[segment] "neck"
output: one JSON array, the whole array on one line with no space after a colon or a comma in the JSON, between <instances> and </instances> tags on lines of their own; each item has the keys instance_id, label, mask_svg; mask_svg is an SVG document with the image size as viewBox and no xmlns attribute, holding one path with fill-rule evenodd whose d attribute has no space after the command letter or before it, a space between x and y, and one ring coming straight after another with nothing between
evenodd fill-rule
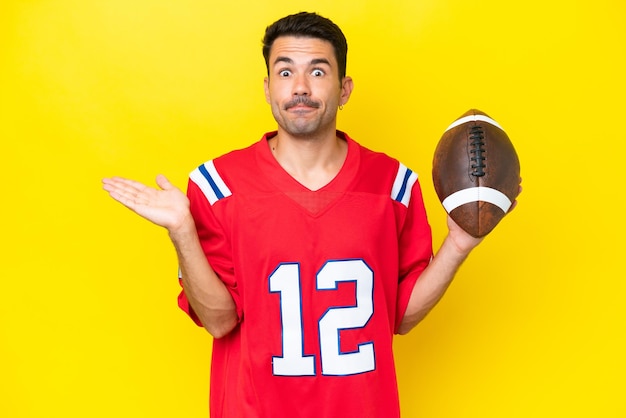
<instances>
[{"instance_id":1,"label":"neck","mask_svg":"<svg viewBox=\"0 0 626 418\"><path fill-rule=\"evenodd\" d=\"M278 163L295 179L310 190L317 190L325 186L337 175L344 163L347 153L347 142L336 135L336 131L332 130L332 134L321 135L313 137L294 137L283 131L279 130L277 135L268 141L271 150Z\"/></svg>"}]
</instances>

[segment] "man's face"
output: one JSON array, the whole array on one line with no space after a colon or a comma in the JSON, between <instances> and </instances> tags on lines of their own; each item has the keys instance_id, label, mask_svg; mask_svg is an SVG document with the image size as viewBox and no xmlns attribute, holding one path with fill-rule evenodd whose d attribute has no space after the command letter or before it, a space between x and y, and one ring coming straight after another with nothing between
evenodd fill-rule
<instances>
[{"instance_id":1,"label":"man's face","mask_svg":"<svg viewBox=\"0 0 626 418\"><path fill-rule=\"evenodd\" d=\"M271 105L273 115L281 128L293 136L311 136L329 129L335 130L337 107L346 103L352 90L352 80L346 76L340 84L338 73L338 67L332 44L324 40L313 38L288 36L276 38L272 46L269 58L269 75L265 80L266 101Z\"/></svg>"}]
</instances>

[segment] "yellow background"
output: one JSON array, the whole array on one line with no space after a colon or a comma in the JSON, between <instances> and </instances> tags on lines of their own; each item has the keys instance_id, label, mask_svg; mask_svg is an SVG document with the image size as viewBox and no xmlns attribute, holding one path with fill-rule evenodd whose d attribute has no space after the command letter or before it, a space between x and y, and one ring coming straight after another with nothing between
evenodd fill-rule
<instances>
[{"instance_id":1,"label":"yellow background","mask_svg":"<svg viewBox=\"0 0 626 418\"><path fill-rule=\"evenodd\" d=\"M102 176L121 175L151 183L159 171L184 188L188 172L203 161L252 142L275 126L263 95L262 82L265 72L259 44L266 25L284 15L302 10L321 12L341 25L349 40L348 71L357 85L351 100L340 114L339 125L366 146L394 155L420 174L437 247L445 234L445 215L433 191L430 175L432 153L444 128L472 106L488 113L508 131L521 159L524 190L517 208L469 258L443 301L411 335L396 339L397 364L404 417L626 417L624 343L624 183L626 67L626 7L621 0L541 1L464 0L394 1L285 1L113 0L3 0L0 6L0 183L2 234L0 298L0 417L205 417L207 412L210 336L193 325L176 306L176 260L165 233L109 199L99 184Z\"/></svg>"}]
</instances>

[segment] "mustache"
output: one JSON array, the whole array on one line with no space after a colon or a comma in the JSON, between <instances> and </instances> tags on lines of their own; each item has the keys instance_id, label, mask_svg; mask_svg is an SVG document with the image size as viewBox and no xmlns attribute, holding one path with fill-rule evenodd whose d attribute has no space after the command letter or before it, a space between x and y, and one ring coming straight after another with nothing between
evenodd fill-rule
<instances>
[{"instance_id":1,"label":"mustache","mask_svg":"<svg viewBox=\"0 0 626 418\"><path fill-rule=\"evenodd\" d=\"M284 106L284 110L287 110L295 106L299 105L303 105L314 108L318 108L321 106L320 103L315 101L311 99L307 96L295 96L291 101L287 102Z\"/></svg>"}]
</instances>

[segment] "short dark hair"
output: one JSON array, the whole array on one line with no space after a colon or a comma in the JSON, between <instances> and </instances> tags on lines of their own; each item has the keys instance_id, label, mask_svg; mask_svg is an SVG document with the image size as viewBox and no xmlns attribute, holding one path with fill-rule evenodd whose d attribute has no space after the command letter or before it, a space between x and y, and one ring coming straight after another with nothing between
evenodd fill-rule
<instances>
[{"instance_id":1,"label":"short dark hair","mask_svg":"<svg viewBox=\"0 0 626 418\"><path fill-rule=\"evenodd\" d=\"M269 76L269 57L272 46L275 40L280 37L285 36L306 37L319 39L330 42L334 49L336 59L338 63L338 69L340 82L346 75L347 57L347 41L341 29L332 21L315 13L301 12L296 14L290 15L282 18L266 28L265 34L263 40L263 54L265 61L267 70Z\"/></svg>"}]
</instances>

